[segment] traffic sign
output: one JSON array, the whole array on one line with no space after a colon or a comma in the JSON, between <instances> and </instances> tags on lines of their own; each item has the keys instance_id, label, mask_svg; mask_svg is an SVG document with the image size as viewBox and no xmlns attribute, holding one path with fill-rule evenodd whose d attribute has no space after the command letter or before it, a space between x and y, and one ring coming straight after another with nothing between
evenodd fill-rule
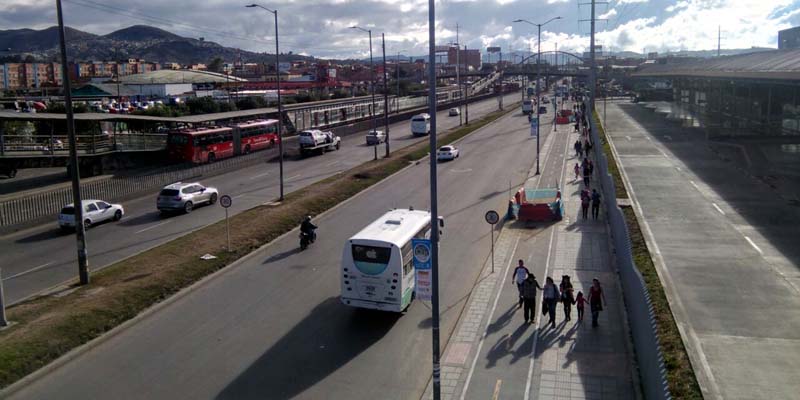
<instances>
[{"instance_id":1,"label":"traffic sign","mask_svg":"<svg viewBox=\"0 0 800 400\"><path fill-rule=\"evenodd\" d=\"M492 210L486 212L485 217L486 222L492 225L493 225L499 222L499 215L496 211Z\"/></svg>"},{"instance_id":2,"label":"traffic sign","mask_svg":"<svg viewBox=\"0 0 800 400\"><path fill-rule=\"evenodd\" d=\"M220 197L220 204L223 208L227 208L231 207L232 203L232 198L228 195L224 195Z\"/></svg>"},{"instance_id":3,"label":"traffic sign","mask_svg":"<svg viewBox=\"0 0 800 400\"><path fill-rule=\"evenodd\" d=\"M431 269L431 243L429 239L412 239L413 260L414 268L420 270L427 270Z\"/></svg>"},{"instance_id":4,"label":"traffic sign","mask_svg":"<svg viewBox=\"0 0 800 400\"><path fill-rule=\"evenodd\" d=\"M531 125L531 135L532 137L536 137L537 136L537 132L538 122L539 121L538 117L535 117L531 118L530 127Z\"/></svg>"}]
</instances>

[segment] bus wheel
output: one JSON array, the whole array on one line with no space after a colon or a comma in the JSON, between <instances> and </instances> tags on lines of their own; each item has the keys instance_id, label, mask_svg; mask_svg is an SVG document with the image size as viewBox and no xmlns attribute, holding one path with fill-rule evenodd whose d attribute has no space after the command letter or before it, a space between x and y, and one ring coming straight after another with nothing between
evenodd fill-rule
<instances>
[{"instance_id":1,"label":"bus wheel","mask_svg":"<svg viewBox=\"0 0 800 400\"><path fill-rule=\"evenodd\" d=\"M276 143L275 139L271 139L270 142L270 148L274 148L276 144Z\"/></svg>"},{"instance_id":2,"label":"bus wheel","mask_svg":"<svg viewBox=\"0 0 800 400\"><path fill-rule=\"evenodd\" d=\"M210 163L214 163L216 159L215 155L214 153L210 153L208 156L208 162Z\"/></svg>"},{"instance_id":3,"label":"bus wheel","mask_svg":"<svg viewBox=\"0 0 800 400\"><path fill-rule=\"evenodd\" d=\"M336 150L339 150L340 148L340 142L337 142L335 146Z\"/></svg>"},{"instance_id":4,"label":"bus wheel","mask_svg":"<svg viewBox=\"0 0 800 400\"><path fill-rule=\"evenodd\" d=\"M251 148L250 145L247 145L244 150L244 154L249 154L251 152Z\"/></svg>"}]
</instances>

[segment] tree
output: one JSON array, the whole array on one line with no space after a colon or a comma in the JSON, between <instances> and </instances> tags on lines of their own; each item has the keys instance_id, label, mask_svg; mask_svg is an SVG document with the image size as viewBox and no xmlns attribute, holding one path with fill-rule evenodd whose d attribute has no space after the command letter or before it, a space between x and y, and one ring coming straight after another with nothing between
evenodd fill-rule
<instances>
[{"instance_id":1,"label":"tree","mask_svg":"<svg viewBox=\"0 0 800 400\"><path fill-rule=\"evenodd\" d=\"M215 57L209 64L207 68L208 68L209 71L214 72L218 72L216 73L222 72L224 63L223 59L219 57Z\"/></svg>"}]
</instances>

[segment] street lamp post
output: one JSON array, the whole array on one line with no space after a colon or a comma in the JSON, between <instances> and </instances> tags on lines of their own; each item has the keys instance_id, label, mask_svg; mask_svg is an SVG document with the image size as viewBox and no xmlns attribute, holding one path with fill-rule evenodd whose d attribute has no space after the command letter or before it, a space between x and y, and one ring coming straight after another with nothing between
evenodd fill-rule
<instances>
[{"instance_id":1,"label":"street lamp post","mask_svg":"<svg viewBox=\"0 0 800 400\"><path fill-rule=\"evenodd\" d=\"M369 37L370 64L371 74L371 107L370 114L372 130L375 131L376 129L376 123L374 115L375 113L375 70L373 61L372 44L372 39L371 30L362 28L357 26L351 26L350 29L357 29L368 33ZM377 159L377 147L375 147L375 159Z\"/></svg>"},{"instance_id":2,"label":"street lamp post","mask_svg":"<svg viewBox=\"0 0 800 400\"><path fill-rule=\"evenodd\" d=\"M540 116L539 108L540 104L540 69L541 47L541 27L555 20L563 18L558 16L557 16L541 24L536 24L524 19L517 19L512 22L523 22L537 27L537 52L536 75L536 105L537 125L536 129L537 137L537 146L536 169L536 175L540 175L540 149L539 126L541 123L539 116Z\"/></svg>"},{"instance_id":3,"label":"street lamp post","mask_svg":"<svg viewBox=\"0 0 800 400\"><path fill-rule=\"evenodd\" d=\"M88 260L86 248L85 227L83 217L83 210L80 186L80 181L79 170L72 104L70 77L68 73L65 32L63 21L63 16L61 0L56 0L59 32L62 74L65 102L70 159L70 170L72 181L72 188L74 216L77 246L79 274L80 283L84 285L89 283Z\"/></svg>"},{"instance_id":4,"label":"street lamp post","mask_svg":"<svg viewBox=\"0 0 800 400\"><path fill-rule=\"evenodd\" d=\"M278 11L267 8L258 4L251 4L246 6L249 8L257 7L267 11L274 15L275 33L275 40L276 44L275 49L275 66L277 95L278 111L278 134L279 138L278 142L279 150L279 168L280 194L279 201L284 201L284 175L283 160L284 156L283 145L283 131L282 127L283 121L283 115L281 94L279 50L278 19Z\"/></svg>"},{"instance_id":5,"label":"street lamp post","mask_svg":"<svg viewBox=\"0 0 800 400\"><path fill-rule=\"evenodd\" d=\"M383 80L384 100L384 108L383 112L384 116L385 132L385 157L389 157L390 152L389 127L388 115L389 111L388 100L388 76L386 64L386 57L385 36L382 32L382 46L383 68L382 76Z\"/></svg>"}]
</instances>

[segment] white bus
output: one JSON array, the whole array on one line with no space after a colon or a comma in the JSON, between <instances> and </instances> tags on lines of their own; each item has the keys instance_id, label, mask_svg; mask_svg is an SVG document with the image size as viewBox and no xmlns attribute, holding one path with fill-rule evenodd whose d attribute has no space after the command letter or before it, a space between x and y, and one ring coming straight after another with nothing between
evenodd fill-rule
<instances>
[{"instance_id":1,"label":"white bus","mask_svg":"<svg viewBox=\"0 0 800 400\"><path fill-rule=\"evenodd\" d=\"M415 136L429 135L431 127L430 124L430 115L426 113L416 115L411 118L411 133Z\"/></svg>"},{"instance_id":2,"label":"white bus","mask_svg":"<svg viewBox=\"0 0 800 400\"><path fill-rule=\"evenodd\" d=\"M346 241L343 251L341 273L341 302L349 306L388 311L402 312L409 306L414 296L415 280L411 240L417 238L430 238L430 213L426 211L407 209L396 209L386 213ZM443 227L443 219L439 217L439 226Z\"/></svg>"},{"instance_id":3,"label":"white bus","mask_svg":"<svg viewBox=\"0 0 800 400\"><path fill-rule=\"evenodd\" d=\"M530 99L524 99L522 105L522 111L524 115L532 114L533 112L533 107L532 100Z\"/></svg>"}]
</instances>

